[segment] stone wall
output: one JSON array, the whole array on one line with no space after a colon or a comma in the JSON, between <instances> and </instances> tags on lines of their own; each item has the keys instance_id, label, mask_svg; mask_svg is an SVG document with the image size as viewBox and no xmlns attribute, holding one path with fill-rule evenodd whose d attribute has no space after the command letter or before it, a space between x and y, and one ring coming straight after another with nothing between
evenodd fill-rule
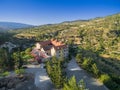
<instances>
[{"instance_id":1,"label":"stone wall","mask_svg":"<svg viewBox=\"0 0 120 90\"><path fill-rule=\"evenodd\" d=\"M34 76L31 74L23 74L25 75L11 77L1 78L0 81L0 90L39 90L34 84Z\"/></svg>"}]
</instances>

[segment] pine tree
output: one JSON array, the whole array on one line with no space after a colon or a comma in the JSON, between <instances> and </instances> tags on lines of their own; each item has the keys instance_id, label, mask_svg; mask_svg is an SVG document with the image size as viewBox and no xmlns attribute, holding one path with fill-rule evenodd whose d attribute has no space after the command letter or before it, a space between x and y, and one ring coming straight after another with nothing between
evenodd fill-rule
<instances>
[{"instance_id":1,"label":"pine tree","mask_svg":"<svg viewBox=\"0 0 120 90\"><path fill-rule=\"evenodd\" d=\"M92 62L91 58L84 58L84 62L82 64L83 66L86 70L91 71L91 66Z\"/></svg>"},{"instance_id":2,"label":"pine tree","mask_svg":"<svg viewBox=\"0 0 120 90\"><path fill-rule=\"evenodd\" d=\"M21 68L23 64L23 60L22 60L20 51L16 52L13 53L13 58L15 61L15 65L16 67L14 68L20 69Z\"/></svg>"},{"instance_id":3,"label":"pine tree","mask_svg":"<svg viewBox=\"0 0 120 90\"><path fill-rule=\"evenodd\" d=\"M8 54L6 49L0 49L0 69L4 70L3 71L8 69L9 59L8 61L9 57L8 59Z\"/></svg>"},{"instance_id":4,"label":"pine tree","mask_svg":"<svg viewBox=\"0 0 120 90\"><path fill-rule=\"evenodd\" d=\"M82 63L83 61L82 62L82 58L81 54L77 54L76 57L77 62L78 62Z\"/></svg>"},{"instance_id":5,"label":"pine tree","mask_svg":"<svg viewBox=\"0 0 120 90\"><path fill-rule=\"evenodd\" d=\"M46 68L48 75L50 75L52 70L51 66L50 61L47 61L46 65L47 67Z\"/></svg>"},{"instance_id":6,"label":"pine tree","mask_svg":"<svg viewBox=\"0 0 120 90\"><path fill-rule=\"evenodd\" d=\"M81 80L80 80L78 84L79 88L79 90L89 90L87 89L86 89L85 84L83 79Z\"/></svg>"},{"instance_id":7,"label":"pine tree","mask_svg":"<svg viewBox=\"0 0 120 90\"><path fill-rule=\"evenodd\" d=\"M68 83L65 83L63 89L64 90L88 90L85 88L85 84L83 80L80 80L78 84L77 83L75 77L76 76L72 76L68 81Z\"/></svg>"},{"instance_id":8,"label":"pine tree","mask_svg":"<svg viewBox=\"0 0 120 90\"><path fill-rule=\"evenodd\" d=\"M93 74L94 73L98 78L99 72L99 71L95 63L92 65Z\"/></svg>"},{"instance_id":9,"label":"pine tree","mask_svg":"<svg viewBox=\"0 0 120 90\"><path fill-rule=\"evenodd\" d=\"M53 57L52 60L47 62L46 64L47 72L50 77L56 88L61 88L62 87L64 82L65 82L65 79L63 73L62 65L60 60L55 57Z\"/></svg>"}]
</instances>

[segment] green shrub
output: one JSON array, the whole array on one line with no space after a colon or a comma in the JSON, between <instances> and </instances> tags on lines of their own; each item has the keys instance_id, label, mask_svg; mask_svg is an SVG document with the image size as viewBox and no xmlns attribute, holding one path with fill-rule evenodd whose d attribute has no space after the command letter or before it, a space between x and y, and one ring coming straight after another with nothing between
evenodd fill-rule
<instances>
[{"instance_id":1,"label":"green shrub","mask_svg":"<svg viewBox=\"0 0 120 90\"><path fill-rule=\"evenodd\" d=\"M8 76L10 73L7 71L3 73L3 76Z\"/></svg>"},{"instance_id":2,"label":"green shrub","mask_svg":"<svg viewBox=\"0 0 120 90\"><path fill-rule=\"evenodd\" d=\"M79 88L76 81L75 76L71 77L68 81L68 83L64 84L63 90L80 90L77 88Z\"/></svg>"},{"instance_id":3,"label":"green shrub","mask_svg":"<svg viewBox=\"0 0 120 90\"><path fill-rule=\"evenodd\" d=\"M102 74L99 79L100 79L100 81L104 83L110 90L120 90L120 86L116 83L113 81L112 80L110 76L106 74Z\"/></svg>"},{"instance_id":4,"label":"green shrub","mask_svg":"<svg viewBox=\"0 0 120 90\"><path fill-rule=\"evenodd\" d=\"M87 89L83 79L81 79L78 84L79 88L79 90L90 90L88 89Z\"/></svg>"},{"instance_id":5,"label":"green shrub","mask_svg":"<svg viewBox=\"0 0 120 90\"><path fill-rule=\"evenodd\" d=\"M111 80L110 76L106 74L102 74L99 79L101 82L105 83L111 81Z\"/></svg>"},{"instance_id":6,"label":"green shrub","mask_svg":"<svg viewBox=\"0 0 120 90\"><path fill-rule=\"evenodd\" d=\"M92 66L92 62L93 63L91 58L84 58L84 60L82 64L83 68L84 68L88 71L92 71L91 64Z\"/></svg>"},{"instance_id":7,"label":"green shrub","mask_svg":"<svg viewBox=\"0 0 120 90\"><path fill-rule=\"evenodd\" d=\"M23 69L16 69L15 72L16 74L20 75L25 73L25 70Z\"/></svg>"},{"instance_id":8,"label":"green shrub","mask_svg":"<svg viewBox=\"0 0 120 90\"><path fill-rule=\"evenodd\" d=\"M75 77L76 76L72 76L68 81L68 82L64 84L63 90L88 90L85 88L85 84L83 80L79 80L81 81L77 84Z\"/></svg>"},{"instance_id":9,"label":"green shrub","mask_svg":"<svg viewBox=\"0 0 120 90\"><path fill-rule=\"evenodd\" d=\"M99 70L96 64L94 64L96 63L92 64L92 71L95 75L97 78L99 75Z\"/></svg>"},{"instance_id":10,"label":"green shrub","mask_svg":"<svg viewBox=\"0 0 120 90\"><path fill-rule=\"evenodd\" d=\"M25 53L30 53L32 49L33 48L27 48L25 51Z\"/></svg>"},{"instance_id":11,"label":"green shrub","mask_svg":"<svg viewBox=\"0 0 120 90\"><path fill-rule=\"evenodd\" d=\"M27 59L25 60L30 59L34 57L29 54L25 54L23 57L23 59Z\"/></svg>"},{"instance_id":12,"label":"green shrub","mask_svg":"<svg viewBox=\"0 0 120 90\"><path fill-rule=\"evenodd\" d=\"M10 74L7 70L6 72L1 73L0 76L3 77L8 76Z\"/></svg>"},{"instance_id":13,"label":"green shrub","mask_svg":"<svg viewBox=\"0 0 120 90\"><path fill-rule=\"evenodd\" d=\"M76 56L76 60L78 63L82 63L83 62L82 55L81 54L77 54Z\"/></svg>"}]
</instances>

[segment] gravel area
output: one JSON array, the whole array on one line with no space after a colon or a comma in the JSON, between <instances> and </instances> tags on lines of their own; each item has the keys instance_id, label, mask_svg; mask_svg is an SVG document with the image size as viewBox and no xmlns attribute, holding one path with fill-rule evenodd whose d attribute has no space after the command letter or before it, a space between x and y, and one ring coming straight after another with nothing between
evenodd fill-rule
<instances>
[{"instance_id":1,"label":"gravel area","mask_svg":"<svg viewBox=\"0 0 120 90\"><path fill-rule=\"evenodd\" d=\"M38 89L41 90L53 90L54 87L50 79L47 74L46 69L43 68L44 64L40 64L42 65L30 65L26 66L29 67L25 70L27 71L25 72L32 73L35 75L35 83L36 87L40 88Z\"/></svg>"}]
</instances>

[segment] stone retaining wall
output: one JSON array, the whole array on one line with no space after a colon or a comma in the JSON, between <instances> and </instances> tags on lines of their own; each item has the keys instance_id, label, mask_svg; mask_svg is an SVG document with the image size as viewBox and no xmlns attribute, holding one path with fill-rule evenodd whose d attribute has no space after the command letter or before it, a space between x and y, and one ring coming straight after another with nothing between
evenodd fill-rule
<instances>
[{"instance_id":1,"label":"stone retaining wall","mask_svg":"<svg viewBox=\"0 0 120 90\"><path fill-rule=\"evenodd\" d=\"M23 74L25 75L11 77L1 78L0 81L0 90L38 90L38 89L34 84L34 75L30 74Z\"/></svg>"}]
</instances>

